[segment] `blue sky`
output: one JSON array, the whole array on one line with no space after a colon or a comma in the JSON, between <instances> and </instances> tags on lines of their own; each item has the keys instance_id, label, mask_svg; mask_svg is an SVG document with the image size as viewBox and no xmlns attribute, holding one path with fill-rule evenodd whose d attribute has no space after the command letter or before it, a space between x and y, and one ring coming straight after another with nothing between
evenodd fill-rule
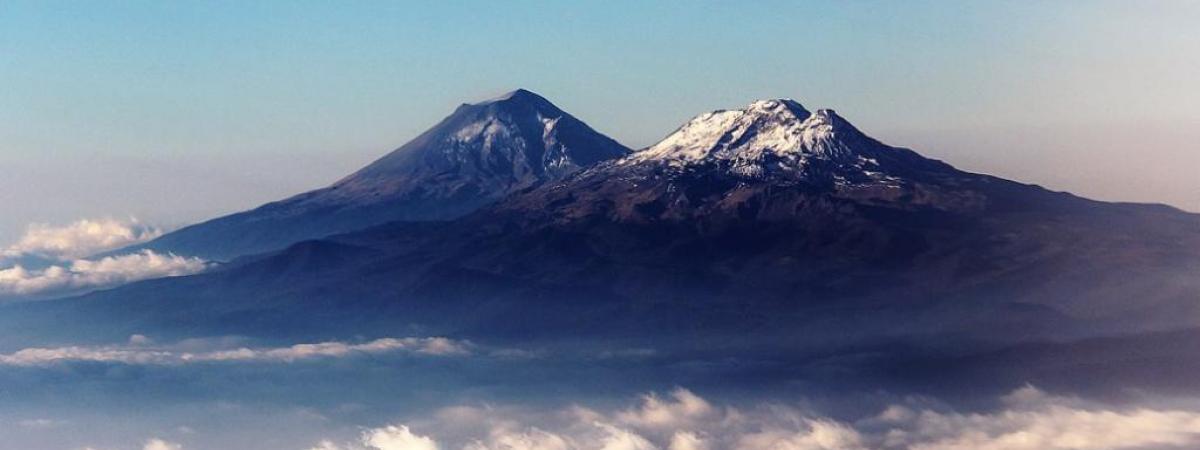
<instances>
[{"instance_id":1,"label":"blue sky","mask_svg":"<svg viewBox=\"0 0 1200 450\"><path fill-rule=\"evenodd\" d=\"M330 182L407 141L461 104L522 86L537 91L600 130L635 148L652 143L697 113L770 97L794 97L810 108L833 107L873 136L964 167L1103 199L1157 201L1200 212L1200 87L1200 4L1185 1L971 2L943 1L867 2L301 2L15 1L0 2L0 171L0 241L9 241L29 222L64 222L84 217L135 215L150 223L181 224L252 206Z\"/></svg>"}]
</instances>

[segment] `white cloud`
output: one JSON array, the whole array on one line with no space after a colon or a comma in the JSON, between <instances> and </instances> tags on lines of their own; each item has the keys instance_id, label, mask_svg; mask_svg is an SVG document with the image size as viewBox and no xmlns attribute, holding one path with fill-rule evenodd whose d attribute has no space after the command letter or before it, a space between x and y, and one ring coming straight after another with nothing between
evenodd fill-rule
<instances>
[{"instance_id":1,"label":"white cloud","mask_svg":"<svg viewBox=\"0 0 1200 450\"><path fill-rule=\"evenodd\" d=\"M429 418L409 422L425 434L419 434L403 424L366 431L359 443L340 447L326 441L313 450L387 450L411 447L385 447L367 437L401 435L407 443L414 437L429 448L476 450L837 450L1022 450L1177 449L1200 448L1200 411L1158 409L1147 407L1122 408L1088 403L1082 400L1053 396L1027 386L1004 398L1002 407L992 412L964 413L891 405L878 415L847 423L779 404L761 404L742 409L718 407L687 390L678 389L665 398L652 394L641 397L635 406L606 413L578 406L548 411L489 406L481 407L459 406L439 410Z\"/></svg>"},{"instance_id":2,"label":"white cloud","mask_svg":"<svg viewBox=\"0 0 1200 450\"><path fill-rule=\"evenodd\" d=\"M420 354L441 356L452 355L460 355L468 353L467 344L442 337L433 337L429 338L383 338L360 344L348 344L340 342L328 342L312 344L299 344L284 348L256 349L241 348L237 349L204 353L186 353L180 356L184 361L227 361L252 360L289 362L301 359L321 357L342 357L357 353L382 353L402 350Z\"/></svg>"},{"instance_id":3,"label":"white cloud","mask_svg":"<svg viewBox=\"0 0 1200 450\"><path fill-rule=\"evenodd\" d=\"M711 450L706 440L694 432L686 431L681 431L675 433L672 437L667 450Z\"/></svg>"},{"instance_id":4,"label":"white cloud","mask_svg":"<svg viewBox=\"0 0 1200 450\"><path fill-rule=\"evenodd\" d=\"M85 219L63 226L32 224L17 242L0 250L0 297L15 296L36 296L71 293L90 289L107 287L144 279L192 274L207 268L203 259L156 253L148 250L136 253L86 260L87 256L144 242L162 236L162 230L141 223L133 218L127 220L105 219Z\"/></svg>"},{"instance_id":5,"label":"white cloud","mask_svg":"<svg viewBox=\"0 0 1200 450\"><path fill-rule=\"evenodd\" d=\"M1031 387L1025 387L1006 398L1007 407L1003 410L987 414L966 414L923 411L900 415L885 442L888 446L918 450L947 450L967 448L981 450L1083 450L1161 448L1197 448L1200 444L1200 413L1192 411L1160 410L1147 408L1115 409L1087 405L1077 400L1051 396Z\"/></svg>"},{"instance_id":6,"label":"white cloud","mask_svg":"<svg viewBox=\"0 0 1200 450\"><path fill-rule=\"evenodd\" d=\"M656 450L659 448L642 436L630 430L601 422L597 422L593 424L603 432L603 436L599 441L600 445L598 450Z\"/></svg>"},{"instance_id":7,"label":"white cloud","mask_svg":"<svg viewBox=\"0 0 1200 450\"><path fill-rule=\"evenodd\" d=\"M207 265L205 260L143 250L138 253L106 257L96 260L79 259L60 265L53 265L39 269L27 269L20 265L0 269L0 296L45 294L111 286L144 279L193 274L205 269Z\"/></svg>"},{"instance_id":8,"label":"white cloud","mask_svg":"<svg viewBox=\"0 0 1200 450\"><path fill-rule=\"evenodd\" d=\"M330 441L322 441L310 450L438 450L439 448L436 442L431 438L414 433L407 426L397 425L367 430L363 432L358 443L354 443L343 446L336 445Z\"/></svg>"},{"instance_id":9,"label":"white cloud","mask_svg":"<svg viewBox=\"0 0 1200 450\"><path fill-rule=\"evenodd\" d=\"M153 340L146 336L141 334L135 334L130 336L128 340L129 345L134 346L143 346L151 344Z\"/></svg>"},{"instance_id":10,"label":"white cloud","mask_svg":"<svg viewBox=\"0 0 1200 450\"><path fill-rule=\"evenodd\" d=\"M412 433L406 426L400 425L371 430L364 434L362 442L372 448L383 450L437 450L438 446L431 438Z\"/></svg>"},{"instance_id":11,"label":"white cloud","mask_svg":"<svg viewBox=\"0 0 1200 450\"><path fill-rule=\"evenodd\" d=\"M770 427L762 431L746 434L740 437L737 442L737 448L743 450L865 450L862 437L854 428L830 420L816 419L806 421L805 426L798 430L780 427Z\"/></svg>"},{"instance_id":12,"label":"white cloud","mask_svg":"<svg viewBox=\"0 0 1200 450\"><path fill-rule=\"evenodd\" d=\"M135 334L131 344L102 346L76 346L45 348L26 348L10 354L0 355L0 364L18 366L41 366L64 362L101 362L137 365L169 365L206 362L279 362L283 363L316 358L337 358L365 354L376 354L394 352L407 352L420 355L445 356L463 355L469 353L470 343L438 337L420 338L384 338L362 343L327 342L310 344L298 344L286 347L266 348L252 348L244 347L204 350L183 350L178 346L151 346L151 340Z\"/></svg>"},{"instance_id":13,"label":"white cloud","mask_svg":"<svg viewBox=\"0 0 1200 450\"><path fill-rule=\"evenodd\" d=\"M184 448L179 444L156 438L154 438L147 441L143 447L143 450L181 450Z\"/></svg>"},{"instance_id":14,"label":"white cloud","mask_svg":"<svg viewBox=\"0 0 1200 450\"><path fill-rule=\"evenodd\" d=\"M672 391L670 399L661 399L655 394L648 394L643 396L641 404L637 407L618 413L616 418L621 422L649 429L676 429L692 427L702 422L711 420L720 412L705 400L685 389L678 388Z\"/></svg>"},{"instance_id":15,"label":"white cloud","mask_svg":"<svg viewBox=\"0 0 1200 450\"><path fill-rule=\"evenodd\" d=\"M494 427L489 432L489 436L485 439L478 439L465 446L463 450L569 450L574 448L569 440L563 436L533 427L522 429L515 429L507 427Z\"/></svg>"},{"instance_id":16,"label":"white cloud","mask_svg":"<svg viewBox=\"0 0 1200 450\"><path fill-rule=\"evenodd\" d=\"M101 252L115 249L147 241L159 237L163 233L161 229L145 225L133 218L124 221L108 218L104 219L83 219L65 226L54 226L46 224L33 224L28 226L24 235L14 244L3 250L0 254L7 257L18 257L24 255L33 255L62 261L82 258Z\"/></svg>"}]
</instances>

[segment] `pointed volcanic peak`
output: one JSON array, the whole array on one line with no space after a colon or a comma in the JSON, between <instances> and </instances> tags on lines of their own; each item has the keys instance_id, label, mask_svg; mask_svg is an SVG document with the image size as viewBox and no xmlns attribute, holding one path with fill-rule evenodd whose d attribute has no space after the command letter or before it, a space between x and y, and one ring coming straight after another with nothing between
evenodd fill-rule
<instances>
[{"instance_id":1,"label":"pointed volcanic peak","mask_svg":"<svg viewBox=\"0 0 1200 450\"><path fill-rule=\"evenodd\" d=\"M867 136L830 108L811 112L793 99L768 99L756 101L741 109L714 111L697 116L658 143L625 159L622 164L642 164L663 165L677 170L703 166L717 165L734 175L749 178L806 178L812 181L823 178L863 181L888 179L889 166L922 166L928 169L946 170L948 166L924 158L910 151L887 146Z\"/></svg>"},{"instance_id":2,"label":"pointed volcanic peak","mask_svg":"<svg viewBox=\"0 0 1200 450\"><path fill-rule=\"evenodd\" d=\"M539 95L524 89L519 89L493 99L475 104L463 104L451 115L412 141L334 185L343 194L386 194L415 188L441 190L451 193L464 189L477 191L477 195L496 198L510 191L557 179L601 161L623 157L630 149L599 133ZM463 182L434 185L412 186L412 180L426 178Z\"/></svg>"},{"instance_id":3,"label":"pointed volcanic peak","mask_svg":"<svg viewBox=\"0 0 1200 450\"><path fill-rule=\"evenodd\" d=\"M556 180L600 162L625 156L631 150L593 129L535 93L520 88L493 100L459 106L452 114L421 135L364 168L326 188L311 191L250 210L187 227L136 248L125 249L120 252L149 248L178 254L223 260L250 254L281 249L297 242L361 229L393 221L423 221L446 220L462 216L521 189Z\"/></svg>"}]
</instances>

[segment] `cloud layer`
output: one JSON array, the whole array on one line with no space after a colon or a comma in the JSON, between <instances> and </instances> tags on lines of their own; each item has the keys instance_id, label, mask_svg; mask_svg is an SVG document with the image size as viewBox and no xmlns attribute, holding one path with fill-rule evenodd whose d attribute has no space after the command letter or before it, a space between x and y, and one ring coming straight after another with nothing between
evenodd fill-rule
<instances>
[{"instance_id":1,"label":"cloud layer","mask_svg":"<svg viewBox=\"0 0 1200 450\"><path fill-rule=\"evenodd\" d=\"M286 347L262 348L237 347L201 350L183 350L178 346L152 346L144 336L134 335L128 345L94 346L75 346L48 348L26 348L10 354L0 355L0 365L21 366L42 366L73 362L97 362L136 365L175 365L208 362L265 362L284 363L317 358L339 358L367 354L377 354L399 352L436 356L464 355L470 353L469 343L439 337L417 338L384 338L362 343L329 342L298 344Z\"/></svg>"},{"instance_id":2,"label":"cloud layer","mask_svg":"<svg viewBox=\"0 0 1200 450\"><path fill-rule=\"evenodd\" d=\"M161 254L146 250L135 253L92 259L83 259L90 255L147 241L162 235L161 229L143 225L135 219L123 221L112 219L82 220L65 226L58 227L42 224L31 225L19 241L0 252L0 297L49 295L67 293L117 285L144 279L193 274L206 269L205 260L169 254ZM28 261L42 262L31 267Z\"/></svg>"},{"instance_id":3,"label":"cloud layer","mask_svg":"<svg viewBox=\"0 0 1200 450\"><path fill-rule=\"evenodd\" d=\"M363 431L358 441L340 444L325 440L310 450L718 450L895 450L1069 450L1197 448L1200 443L1200 412L1146 408L1115 408L1047 394L1029 386L1006 396L1000 409L985 413L963 413L898 405L889 406L879 415L848 423L814 415L795 407L768 403L745 409L719 407L689 391L680 388L665 398L648 394L631 408L606 413L578 406L550 412L535 412L517 408L479 407L451 407L437 412L430 418Z\"/></svg>"},{"instance_id":4,"label":"cloud layer","mask_svg":"<svg viewBox=\"0 0 1200 450\"><path fill-rule=\"evenodd\" d=\"M142 224L137 219L119 220L107 218L105 219L83 219L65 226L54 226L46 224L33 224L28 226L24 235L16 242L3 250L2 255L11 258L27 255L33 255L56 260L70 260L82 258L101 252L115 249L151 240L164 234L161 229Z\"/></svg>"},{"instance_id":5,"label":"cloud layer","mask_svg":"<svg viewBox=\"0 0 1200 450\"><path fill-rule=\"evenodd\" d=\"M28 269L20 265L0 269L0 296L31 295L73 291L117 285L139 280L192 274L204 270L207 266L205 260L143 250L138 253L106 257L96 260L79 259L60 265L53 265L39 269Z\"/></svg>"},{"instance_id":6,"label":"cloud layer","mask_svg":"<svg viewBox=\"0 0 1200 450\"><path fill-rule=\"evenodd\" d=\"M915 450L946 450L965 449L988 450L1068 450L1166 448L1197 448L1200 444L1200 412L1138 408L1118 410L1087 405L1075 400L1049 396L1031 387L1026 387L1015 392L1005 399L1007 409L991 414L961 414L918 411L895 407L886 412L884 419L892 427L884 440L886 448L903 448Z\"/></svg>"}]
</instances>

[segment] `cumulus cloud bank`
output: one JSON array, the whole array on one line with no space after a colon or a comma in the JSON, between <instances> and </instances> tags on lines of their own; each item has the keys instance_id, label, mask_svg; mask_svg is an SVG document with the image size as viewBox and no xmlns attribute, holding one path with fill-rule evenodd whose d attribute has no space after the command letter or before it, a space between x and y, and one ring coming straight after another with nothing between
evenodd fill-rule
<instances>
[{"instance_id":1,"label":"cumulus cloud bank","mask_svg":"<svg viewBox=\"0 0 1200 450\"><path fill-rule=\"evenodd\" d=\"M75 346L48 348L26 348L10 354L0 355L0 365L21 366L41 366L70 362L97 362L136 365L174 365L207 362L269 362L284 363L317 358L340 358L358 355L403 352L422 355L441 356L465 355L469 353L470 343L439 337L384 338L361 343L327 342L298 344L286 347L260 348L241 347L198 351L185 351L176 346L152 346L144 336L134 335L128 345L94 346Z\"/></svg>"},{"instance_id":2,"label":"cumulus cloud bank","mask_svg":"<svg viewBox=\"0 0 1200 450\"><path fill-rule=\"evenodd\" d=\"M146 250L136 253L84 260L86 256L147 241L163 234L160 229L143 225L135 219L123 221L112 219L94 220L81 220L66 226L56 227L43 224L31 225L19 241L0 252L0 296L31 296L71 292L116 285L144 279L193 274L206 269L205 260L169 254L161 254ZM31 258L48 263L34 268L20 262Z\"/></svg>"},{"instance_id":3,"label":"cumulus cloud bank","mask_svg":"<svg viewBox=\"0 0 1200 450\"><path fill-rule=\"evenodd\" d=\"M169 254L161 254L146 250L137 253L106 257L96 260L79 259L62 265L53 265L39 269L27 269L21 265L0 269L0 296L10 295L30 295L79 290L117 285L139 280L192 274L204 270L207 266L205 260Z\"/></svg>"},{"instance_id":4,"label":"cumulus cloud bank","mask_svg":"<svg viewBox=\"0 0 1200 450\"><path fill-rule=\"evenodd\" d=\"M373 449L396 450L439 450L438 444L428 437L415 434L406 425L396 425L364 431L361 437L362 446L355 446L356 449L368 448ZM322 441L312 450L340 450L343 448L330 441Z\"/></svg>"},{"instance_id":5,"label":"cumulus cloud bank","mask_svg":"<svg viewBox=\"0 0 1200 450\"><path fill-rule=\"evenodd\" d=\"M631 409L603 412L577 406L558 411L541 412L499 407L451 407L416 421L363 431L358 441L340 444L325 440L310 450L714 450L900 450L1069 450L1197 448L1200 444L1200 412L1146 408L1115 408L1047 394L1029 386L1007 396L999 410L983 413L964 413L894 405L875 416L852 422L840 422L785 405L765 404L743 409L717 406L682 388L665 398L647 394Z\"/></svg>"},{"instance_id":6,"label":"cumulus cloud bank","mask_svg":"<svg viewBox=\"0 0 1200 450\"><path fill-rule=\"evenodd\" d=\"M18 257L24 255L34 255L57 260L69 260L81 258L98 253L152 240L164 234L161 229L142 224L136 219L120 220L107 218L105 219L83 219L65 226L54 226L46 224L33 224L27 227L25 234L15 243L6 248L2 253L7 257Z\"/></svg>"},{"instance_id":7,"label":"cumulus cloud bank","mask_svg":"<svg viewBox=\"0 0 1200 450\"><path fill-rule=\"evenodd\" d=\"M883 442L888 448L905 448L915 450L943 450L962 449L997 450L1068 450L1166 448L1197 448L1200 444L1200 413L1192 411L1150 409L1142 407L1122 410L1091 406L1077 400L1050 396L1032 387L1027 387L1016 391L1005 399L1007 409L991 414L961 414L915 411L899 406L891 408L881 418L893 426Z\"/></svg>"}]
</instances>

